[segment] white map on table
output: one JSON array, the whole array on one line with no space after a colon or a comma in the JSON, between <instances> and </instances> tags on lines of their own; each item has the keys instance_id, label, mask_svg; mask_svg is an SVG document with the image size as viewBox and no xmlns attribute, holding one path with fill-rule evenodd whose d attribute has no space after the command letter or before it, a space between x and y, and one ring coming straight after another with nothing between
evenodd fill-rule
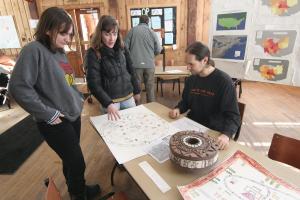
<instances>
[{"instance_id":1,"label":"white map on table","mask_svg":"<svg viewBox=\"0 0 300 200\"><path fill-rule=\"evenodd\" d=\"M112 121L107 119L107 115L103 115L95 117L91 117L91 122L94 126L105 142L114 156L120 164L146 154L144 149L153 142L166 136L171 135L177 132L178 130L170 125L167 121L164 120L154 113L141 105L132 108L120 111L121 119L116 121Z\"/></svg>"},{"instance_id":2,"label":"white map on table","mask_svg":"<svg viewBox=\"0 0 300 200\"><path fill-rule=\"evenodd\" d=\"M296 188L277 177L272 174L253 159L249 157L241 151L237 151L234 155L207 175L206 177L198 179L187 185L178 187L184 199L190 200L211 199L234 200L260 200L264 199L285 200L300 200L300 188Z\"/></svg>"}]
</instances>

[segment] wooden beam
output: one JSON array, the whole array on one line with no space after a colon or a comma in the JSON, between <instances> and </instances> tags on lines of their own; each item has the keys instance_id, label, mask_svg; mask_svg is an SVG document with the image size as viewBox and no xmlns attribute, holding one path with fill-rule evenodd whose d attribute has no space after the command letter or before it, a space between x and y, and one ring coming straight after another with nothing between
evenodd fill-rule
<instances>
[{"instance_id":1,"label":"wooden beam","mask_svg":"<svg viewBox=\"0 0 300 200\"><path fill-rule=\"evenodd\" d=\"M197 0L188 0L187 2L188 10L187 17L188 15L187 38L187 46L196 40L196 31L197 13Z\"/></svg>"},{"instance_id":2,"label":"wooden beam","mask_svg":"<svg viewBox=\"0 0 300 200\"><path fill-rule=\"evenodd\" d=\"M38 11L36 1L35 1L31 0L33 1L28 1L28 5L30 13L31 20L32 19L39 19Z\"/></svg>"}]
</instances>

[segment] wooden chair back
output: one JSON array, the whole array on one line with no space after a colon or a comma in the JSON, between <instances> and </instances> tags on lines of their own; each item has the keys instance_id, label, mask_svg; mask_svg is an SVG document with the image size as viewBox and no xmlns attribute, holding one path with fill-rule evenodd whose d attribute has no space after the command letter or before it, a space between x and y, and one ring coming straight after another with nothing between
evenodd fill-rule
<instances>
[{"instance_id":1,"label":"wooden chair back","mask_svg":"<svg viewBox=\"0 0 300 200\"><path fill-rule=\"evenodd\" d=\"M285 136L275 133L273 136L270 148L268 153L268 157L274 160L290 165L299 169L300 169L300 158L299 154L300 150L300 140L299 140Z\"/></svg>"},{"instance_id":2,"label":"wooden chair back","mask_svg":"<svg viewBox=\"0 0 300 200\"><path fill-rule=\"evenodd\" d=\"M246 104L239 102L238 101L238 106L240 114L241 119L241 123L235 135L234 136L234 141L237 141L239 137L242 124L242 122L243 118L246 105Z\"/></svg>"}]
</instances>

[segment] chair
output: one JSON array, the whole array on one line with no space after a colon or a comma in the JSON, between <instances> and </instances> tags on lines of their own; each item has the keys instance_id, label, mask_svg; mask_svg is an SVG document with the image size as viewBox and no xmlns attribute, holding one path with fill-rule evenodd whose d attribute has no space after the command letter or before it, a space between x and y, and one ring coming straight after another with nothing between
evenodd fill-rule
<instances>
[{"instance_id":1,"label":"chair","mask_svg":"<svg viewBox=\"0 0 300 200\"><path fill-rule=\"evenodd\" d=\"M168 76L159 76L156 78L157 84L157 93L158 91L158 86L160 82L161 94L162 98L163 96L163 83L170 82L174 83L173 84L173 93L174 91L176 82L178 85L178 91L180 96L180 77L178 76L172 76L166 75Z\"/></svg>"},{"instance_id":2,"label":"chair","mask_svg":"<svg viewBox=\"0 0 300 200\"><path fill-rule=\"evenodd\" d=\"M87 98L88 103L93 103L92 95L88 87L87 88L87 94L84 94L85 98ZM86 81L86 66L83 64L80 65L80 66L82 70L83 74L83 79L85 83Z\"/></svg>"},{"instance_id":3,"label":"chair","mask_svg":"<svg viewBox=\"0 0 300 200\"><path fill-rule=\"evenodd\" d=\"M243 117L246 105L246 104L239 102L238 101L238 106L240 114L241 119L241 123L236 133L233 138L235 142L236 141L237 141L239 137L242 124Z\"/></svg>"},{"instance_id":4,"label":"chair","mask_svg":"<svg viewBox=\"0 0 300 200\"><path fill-rule=\"evenodd\" d=\"M236 89L239 85L239 91L238 96L240 99L242 92L242 80L237 78L232 78L232 80L234 84L234 85Z\"/></svg>"},{"instance_id":5,"label":"chair","mask_svg":"<svg viewBox=\"0 0 300 200\"><path fill-rule=\"evenodd\" d=\"M285 136L275 133L273 136L270 148L268 153L268 157L274 160L290 165L299 169L300 169L300 158L299 154L300 148L300 140L299 140Z\"/></svg>"},{"instance_id":6,"label":"chair","mask_svg":"<svg viewBox=\"0 0 300 200\"><path fill-rule=\"evenodd\" d=\"M9 79L7 74L1 73L0 74L0 106L3 106L1 105L7 104L7 105L10 110L11 106L10 101L8 93L8 85Z\"/></svg>"}]
</instances>

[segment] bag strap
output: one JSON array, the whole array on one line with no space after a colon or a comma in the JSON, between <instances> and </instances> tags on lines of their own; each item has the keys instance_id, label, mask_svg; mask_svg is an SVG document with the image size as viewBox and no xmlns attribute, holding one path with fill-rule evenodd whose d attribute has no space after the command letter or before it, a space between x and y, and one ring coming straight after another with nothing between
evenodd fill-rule
<instances>
[{"instance_id":1,"label":"bag strap","mask_svg":"<svg viewBox=\"0 0 300 200\"><path fill-rule=\"evenodd\" d=\"M92 48L94 51L98 60L101 59L101 55L100 52L93 47Z\"/></svg>"}]
</instances>

